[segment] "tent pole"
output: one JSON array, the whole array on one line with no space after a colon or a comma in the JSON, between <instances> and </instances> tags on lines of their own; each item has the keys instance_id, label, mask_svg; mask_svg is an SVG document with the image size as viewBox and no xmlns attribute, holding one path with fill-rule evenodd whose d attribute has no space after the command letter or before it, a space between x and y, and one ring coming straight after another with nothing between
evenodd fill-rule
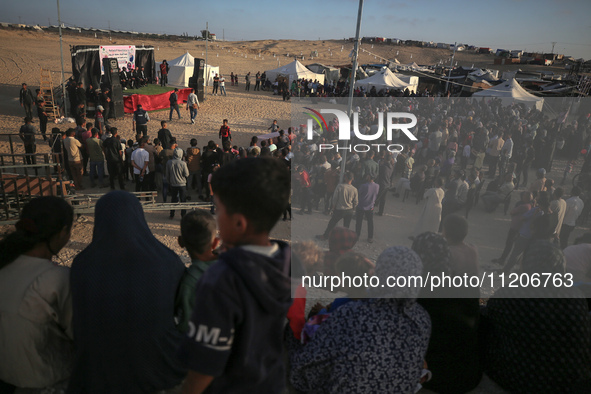
<instances>
[{"instance_id":1,"label":"tent pole","mask_svg":"<svg viewBox=\"0 0 591 394\"><path fill-rule=\"evenodd\" d=\"M63 46L62 41L62 32L59 0L57 0L58 22L59 35L60 45L61 67L61 76L62 90L64 109L64 116L67 117L68 115L68 101L66 96L66 92L64 72Z\"/></svg>"},{"instance_id":2,"label":"tent pole","mask_svg":"<svg viewBox=\"0 0 591 394\"><path fill-rule=\"evenodd\" d=\"M359 0L359 5L356 29L355 43L353 55L353 66L349 88L348 110L347 112L350 119L352 118L352 111L354 91L354 87L357 67L358 67L358 56L360 36L360 31L363 7L363 0ZM345 167L347 156L347 150L348 149L344 149L341 163L341 167L340 178L339 182L342 183L344 178L345 171ZM345 140L345 148L347 147L349 140ZM350 134L351 130L348 131Z\"/></svg>"}]
</instances>

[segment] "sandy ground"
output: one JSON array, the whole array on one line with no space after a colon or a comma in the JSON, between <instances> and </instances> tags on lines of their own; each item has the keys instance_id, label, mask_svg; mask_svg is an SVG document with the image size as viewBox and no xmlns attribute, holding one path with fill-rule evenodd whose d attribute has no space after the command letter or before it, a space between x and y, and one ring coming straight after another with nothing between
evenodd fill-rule
<instances>
[{"instance_id":1,"label":"sandy ground","mask_svg":"<svg viewBox=\"0 0 591 394\"><path fill-rule=\"evenodd\" d=\"M197 124L193 126L188 122L188 113L183 111L183 119L172 121L169 127L180 143L180 147L187 148L190 138L197 138L201 146L211 139L218 141L217 134L223 118L228 118L236 144L247 145L252 135L265 134L273 119L278 119L280 127L289 127L291 106L279 97L263 91L244 91L244 83L242 78L237 88L226 83L228 97L208 95L199 112ZM18 94L21 82L27 82L31 89L35 89L39 81L39 67L51 69L55 84L61 79L58 35L36 32L0 30L0 133L16 133L21 124L24 111L19 107ZM242 75L274 68L291 61L286 54L307 56L304 64L315 62L336 65L349 63L349 54L354 44L343 41L268 41L211 43L208 52L209 63L219 68L229 81L230 71ZM367 244L367 228L364 222L361 239L354 248L374 260L387 246L412 244L408 236L414 227L422 209L422 204L416 204L412 198L404 202L389 194L384 217L375 217L375 243ZM467 241L477 246L480 256L481 269L488 270L493 267L491 259L500 255L509 225L509 216L504 216L501 208L492 214L485 213L480 205L470 213L470 231ZM271 235L276 238L297 241L305 240L323 232L329 218L318 211L306 216L297 215L295 206L292 222L279 222ZM432 64L449 59L449 51L440 49L424 49L409 47L363 44L362 48L386 58L396 58L402 63ZM188 254L177 245L180 219L169 220L167 211L145 214L150 226L158 239L181 256L184 262L189 262ZM144 40L143 44L152 45L156 48L156 60L173 59L188 51L195 57L204 57L205 43L200 41L174 42ZM70 265L75 255L91 241L94 217L85 215L87 222L75 222L70 242L58 256L62 264ZM492 66L493 57L463 52L455 54L459 65L514 69L519 66ZM64 47L66 78L70 75L69 46L85 44L109 44L108 39L97 39L72 35L64 35ZM149 135L155 136L160 120L168 119L168 111L150 112ZM125 139L133 136L131 116L113 122ZM374 63L380 60L362 51L359 63ZM560 177L565 162L559 160L555 164L556 171L551 174L555 179ZM499 392L485 379L484 388L474 392ZM8 153L8 145L5 138L0 138L0 153ZM141 44L143 43L117 39L110 44ZM320 58L308 60L311 50L317 50ZM589 228L578 228L570 238L575 238ZM39 143L38 152L48 152L49 148ZM10 231L11 226L2 226L0 232ZM327 242L320 242L320 247L327 248ZM484 292L483 297L489 297L489 289ZM64 130L71 125L59 125ZM16 149L24 151L21 145Z\"/></svg>"}]
</instances>

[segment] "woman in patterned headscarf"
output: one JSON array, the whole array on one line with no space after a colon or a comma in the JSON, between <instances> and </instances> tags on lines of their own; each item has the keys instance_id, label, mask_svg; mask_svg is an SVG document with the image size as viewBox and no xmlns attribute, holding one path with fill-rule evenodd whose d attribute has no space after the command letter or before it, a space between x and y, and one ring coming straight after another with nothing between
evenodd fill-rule
<instances>
[{"instance_id":1,"label":"woman in patterned headscarf","mask_svg":"<svg viewBox=\"0 0 591 394\"><path fill-rule=\"evenodd\" d=\"M504 389L513 392L551 393L564 392L578 392L586 387L587 393L591 382L591 317L588 312L587 302L576 288L568 287L555 287L552 277L545 287L537 287L501 288L489 301L484 314L487 328L486 343L486 373ZM530 278L535 273L559 274L563 279L565 272L565 260L562 251L548 241L539 240L531 243L525 251L522 272Z\"/></svg>"},{"instance_id":2,"label":"woman in patterned headscarf","mask_svg":"<svg viewBox=\"0 0 591 394\"><path fill-rule=\"evenodd\" d=\"M291 381L296 389L307 392L346 393L414 393L421 376L423 361L429 339L430 323L428 315L415 301L420 289L415 286L390 287L385 286L388 276L421 276L422 266L419 256L407 247L392 247L385 250L377 260L375 272L381 284L369 290L369 295L376 298L352 301L340 307L322 324L309 343L302 345L292 338L290 343Z\"/></svg>"},{"instance_id":3,"label":"woman in patterned headscarf","mask_svg":"<svg viewBox=\"0 0 591 394\"><path fill-rule=\"evenodd\" d=\"M441 393L463 393L471 390L479 384L482 374L478 356L479 291L479 289L460 289L440 288L433 292L424 287L417 302L430 314L432 325L432 332L426 359L429 370L433 373L432 379L423 385L428 389ZM423 263L423 277L446 274L453 275L450 250L442 235L431 232L426 232L416 237L411 248L420 256Z\"/></svg>"}]
</instances>

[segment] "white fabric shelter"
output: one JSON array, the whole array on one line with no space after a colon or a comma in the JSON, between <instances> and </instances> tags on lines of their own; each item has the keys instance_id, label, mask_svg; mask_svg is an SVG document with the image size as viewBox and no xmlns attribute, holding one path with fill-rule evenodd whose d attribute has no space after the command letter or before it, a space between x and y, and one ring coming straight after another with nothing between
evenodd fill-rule
<instances>
[{"instance_id":1,"label":"white fabric shelter","mask_svg":"<svg viewBox=\"0 0 591 394\"><path fill-rule=\"evenodd\" d=\"M267 79L273 83L277 77L282 76L289 78L290 85L292 81L297 80L302 78L307 79L317 80L321 83L324 84L325 79L323 74L318 74L308 69L297 60L294 61L284 66L271 70L267 70L265 71Z\"/></svg>"},{"instance_id":2,"label":"white fabric shelter","mask_svg":"<svg viewBox=\"0 0 591 394\"><path fill-rule=\"evenodd\" d=\"M187 52L185 54L175 59L168 61L169 68L168 77L168 85L175 87L189 87L189 78L193 77L195 58ZM210 65L205 65L205 76L208 76L208 84L210 87L213 83L213 78L217 72L219 75L219 67L215 67ZM156 69L159 74L161 62L156 62Z\"/></svg>"},{"instance_id":3,"label":"white fabric shelter","mask_svg":"<svg viewBox=\"0 0 591 394\"><path fill-rule=\"evenodd\" d=\"M514 78L490 88L475 93L471 96L476 98L487 97L501 98L503 105L511 105L513 102L522 103L529 107L534 107L538 110L542 110L544 102L544 99L536 96L528 92L522 87L519 84Z\"/></svg>"},{"instance_id":4,"label":"white fabric shelter","mask_svg":"<svg viewBox=\"0 0 591 394\"><path fill-rule=\"evenodd\" d=\"M373 75L372 76L355 82L355 87L364 87L368 92L374 85L378 91L382 89L390 89L403 90L408 88L410 92L413 91L411 84L403 81L396 76L392 71L385 67ZM414 88L416 91L416 86Z\"/></svg>"}]
</instances>

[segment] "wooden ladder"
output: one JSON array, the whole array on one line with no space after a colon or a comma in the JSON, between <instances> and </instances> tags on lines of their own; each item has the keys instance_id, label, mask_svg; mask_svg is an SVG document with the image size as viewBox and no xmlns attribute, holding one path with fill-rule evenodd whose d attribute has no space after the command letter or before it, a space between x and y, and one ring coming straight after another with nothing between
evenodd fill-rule
<instances>
[{"instance_id":1,"label":"wooden ladder","mask_svg":"<svg viewBox=\"0 0 591 394\"><path fill-rule=\"evenodd\" d=\"M48 116L48 120L54 120L60 118L59 109L55 104L53 89L54 90L51 74L52 71L41 68L40 71L40 89L45 101L45 105L44 109Z\"/></svg>"}]
</instances>

